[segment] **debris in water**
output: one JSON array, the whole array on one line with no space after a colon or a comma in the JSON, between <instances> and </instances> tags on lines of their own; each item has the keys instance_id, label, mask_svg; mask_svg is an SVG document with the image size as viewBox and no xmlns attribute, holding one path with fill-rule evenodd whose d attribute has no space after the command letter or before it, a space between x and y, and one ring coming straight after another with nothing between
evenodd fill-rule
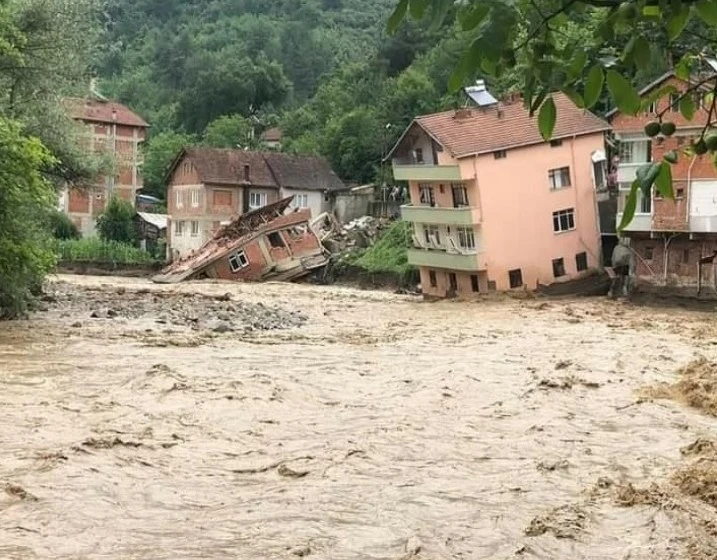
<instances>
[{"instance_id":1,"label":"debris in water","mask_svg":"<svg viewBox=\"0 0 717 560\"><path fill-rule=\"evenodd\" d=\"M648 388L644 391L647 396L658 399L672 399L698 409L712 416L717 416L717 363L709 361L703 357L692 362L678 370L679 380L674 384L662 384Z\"/></svg>"},{"instance_id":2,"label":"debris in water","mask_svg":"<svg viewBox=\"0 0 717 560\"><path fill-rule=\"evenodd\" d=\"M532 537L539 536L549 532L553 534L556 538L569 539L574 539L584 530L588 520L586 513L580 507L573 505L565 505L554 509L544 515L535 517L524 531L526 535Z\"/></svg>"},{"instance_id":3,"label":"debris in water","mask_svg":"<svg viewBox=\"0 0 717 560\"><path fill-rule=\"evenodd\" d=\"M310 471L297 471L292 469L288 467L284 464L280 464L277 471L280 476L290 478L300 478L304 477L308 475Z\"/></svg>"},{"instance_id":4,"label":"debris in water","mask_svg":"<svg viewBox=\"0 0 717 560\"><path fill-rule=\"evenodd\" d=\"M537 470L542 471L553 472L557 470L565 470L570 467L570 463L566 459L562 459L552 462L541 461L536 465Z\"/></svg>"},{"instance_id":5,"label":"debris in water","mask_svg":"<svg viewBox=\"0 0 717 560\"><path fill-rule=\"evenodd\" d=\"M554 369L559 370L566 369L572 365L572 361L570 360L562 360L558 362L557 362Z\"/></svg>"},{"instance_id":6,"label":"debris in water","mask_svg":"<svg viewBox=\"0 0 717 560\"><path fill-rule=\"evenodd\" d=\"M302 547L298 547L292 550L291 553L295 556L301 557L305 557L310 555L312 551L309 545Z\"/></svg>"},{"instance_id":7,"label":"debris in water","mask_svg":"<svg viewBox=\"0 0 717 560\"><path fill-rule=\"evenodd\" d=\"M143 444L139 442L121 440L118 436L114 438L106 438L102 439L94 438L89 438L82 442L82 446L97 449L110 449L119 446L138 448L143 446Z\"/></svg>"},{"instance_id":8,"label":"debris in water","mask_svg":"<svg viewBox=\"0 0 717 560\"><path fill-rule=\"evenodd\" d=\"M9 495L17 498L21 500L37 501L37 497L36 497L28 492L22 487L18 485L14 484L5 484L5 492Z\"/></svg>"}]
</instances>

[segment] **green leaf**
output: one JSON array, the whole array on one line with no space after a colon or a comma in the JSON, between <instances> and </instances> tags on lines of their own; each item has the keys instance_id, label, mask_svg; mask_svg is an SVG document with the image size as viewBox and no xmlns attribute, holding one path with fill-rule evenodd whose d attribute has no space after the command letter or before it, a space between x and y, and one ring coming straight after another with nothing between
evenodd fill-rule
<instances>
[{"instance_id":1,"label":"green leaf","mask_svg":"<svg viewBox=\"0 0 717 560\"><path fill-rule=\"evenodd\" d=\"M650 194L650 190L656 179L660 171L660 167L661 163L650 163L642 166L636 170L636 174L637 180L644 194L648 195Z\"/></svg>"},{"instance_id":2,"label":"green leaf","mask_svg":"<svg viewBox=\"0 0 717 560\"><path fill-rule=\"evenodd\" d=\"M408 5L408 0L400 0L393 12L390 16L388 20L387 27L388 32L392 34L396 31L399 25L405 17L407 11Z\"/></svg>"},{"instance_id":3,"label":"green leaf","mask_svg":"<svg viewBox=\"0 0 717 560\"><path fill-rule=\"evenodd\" d=\"M689 94L685 94L680 98L679 103L679 109L682 115L688 120L692 120L694 116L696 108L693 96Z\"/></svg>"},{"instance_id":4,"label":"green leaf","mask_svg":"<svg viewBox=\"0 0 717 560\"><path fill-rule=\"evenodd\" d=\"M714 98L714 93L710 92L709 92L704 95L703 100L703 107L704 107L708 110L711 105L713 104Z\"/></svg>"},{"instance_id":5,"label":"green leaf","mask_svg":"<svg viewBox=\"0 0 717 560\"><path fill-rule=\"evenodd\" d=\"M645 109L654 102L663 97L672 93L677 93L678 91L676 87L672 85L666 85L654 91L642 98L642 108Z\"/></svg>"},{"instance_id":6,"label":"green leaf","mask_svg":"<svg viewBox=\"0 0 717 560\"><path fill-rule=\"evenodd\" d=\"M587 53L580 47L575 54L570 66L570 73L572 77L580 76L587 63Z\"/></svg>"},{"instance_id":7,"label":"green leaf","mask_svg":"<svg viewBox=\"0 0 717 560\"><path fill-rule=\"evenodd\" d=\"M464 31L468 31L475 28L483 21L490 11L490 5L485 3L481 3L472 6L470 10L465 11L459 16L459 20Z\"/></svg>"},{"instance_id":8,"label":"green leaf","mask_svg":"<svg viewBox=\"0 0 717 560\"><path fill-rule=\"evenodd\" d=\"M682 80L687 80L690 78L693 59L693 55L686 53L680 60L675 67L675 76Z\"/></svg>"},{"instance_id":9,"label":"green leaf","mask_svg":"<svg viewBox=\"0 0 717 560\"><path fill-rule=\"evenodd\" d=\"M632 184L631 188L626 200L621 221L617 228L618 232L622 232L631 222L634 216L636 210L638 189L640 188L640 183L639 179L635 179Z\"/></svg>"},{"instance_id":10,"label":"green leaf","mask_svg":"<svg viewBox=\"0 0 717 560\"><path fill-rule=\"evenodd\" d=\"M429 0L410 0L409 9L410 14L414 19L418 20L422 19L429 4Z\"/></svg>"},{"instance_id":11,"label":"green leaf","mask_svg":"<svg viewBox=\"0 0 717 560\"><path fill-rule=\"evenodd\" d=\"M659 193L666 199L673 199L674 197L672 181L671 165L667 162L662 162L659 166L659 171L655 180L655 185Z\"/></svg>"},{"instance_id":12,"label":"green leaf","mask_svg":"<svg viewBox=\"0 0 717 560\"><path fill-rule=\"evenodd\" d=\"M642 10L643 15L649 17L659 17L661 14L661 8L658 6L649 5L643 7Z\"/></svg>"},{"instance_id":13,"label":"green leaf","mask_svg":"<svg viewBox=\"0 0 717 560\"><path fill-rule=\"evenodd\" d=\"M638 35L633 46L632 56L638 68L644 68L649 65L651 57L651 48L649 43L643 35Z\"/></svg>"},{"instance_id":14,"label":"green leaf","mask_svg":"<svg viewBox=\"0 0 717 560\"><path fill-rule=\"evenodd\" d=\"M670 41L674 41L681 34L688 22L690 15L690 7L687 5L682 5L679 11L670 16L666 26L667 30L668 38Z\"/></svg>"},{"instance_id":15,"label":"green leaf","mask_svg":"<svg viewBox=\"0 0 717 560\"><path fill-rule=\"evenodd\" d=\"M597 103L602 91L604 83L604 72L602 66L599 64L595 64L589 71L586 82L584 96L586 109L592 108Z\"/></svg>"},{"instance_id":16,"label":"green leaf","mask_svg":"<svg viewBox=\"0 0 717 560\"><path fill-rule=\"evenodd\" d=\"M429 27L430 31L435 31L439 30L445 21L446 16L454 4L454 0L436 0L432 5L431 25Z\"/></svg>"},{"instance_id":17,"label":"green leaf","mask_svg":"<svg viewBox=\"0 0 717 560\"><path fill-rule=\"evenodd\" d=\"M606 76L607 86L609 91L619 110L624 113L630 115L634 115L638 113L641 107L641 101L639 96L627 79L615 70L609 69Z\"/></svg>"},{"instance_id":18,"label":"green leaf","mask_svg":"<svg viewBox=\"0 0 717 560\"><path fill-rule=\"evenodd\" d=\"M700 18L709 25L713 26L717 25L717 1L713 0L703 0L696 3L695 8Z\"/></svg>"},{"instance_id":19,"label":"green leaf","mask_svg":"<svg viewBox=\"0 0 717 560\"><path fill-rule=\"evenodd\" d=\"M580 108L585 108L585 102L582 96L576 91L572 88L568 87L564 87L561 91L572 100L575 105Z\"/></svg>"},{"instance_id":20,"label":"green leaf","mask_svg":"<svg viewBox=\"0 0 717 560\"><path fill-rule=\"evenodd\" d=\"M459 90L466 80L475 70L478 64L480 53L481 42L479 37L472 44L462 55L449 78L448 85L449 92L455 93Z\"/></svg>"},{"instance_id":21,"label":"green leaf","mask_svg":"<svg viewBox=\"0 0 717 560\"><path fill-rule=\"evenodd\" d=\"M531 118L537 110L541 107L547 96L549 92L547 89L543 88L539 92L535 98L532 102L529 112Z\"/></svg>"},{"instance_id":22,"label":"green leaf","mask_svg":"<svg viewBox=\"0 0 717 560\"><path fill-rule=\"evenodd\" d=\"M557 112L552 96L547 98L541 107L538 118L538 124L541 135L545 141L549 141L552 136L556 121Z\"/></svg>"}]
</instances>

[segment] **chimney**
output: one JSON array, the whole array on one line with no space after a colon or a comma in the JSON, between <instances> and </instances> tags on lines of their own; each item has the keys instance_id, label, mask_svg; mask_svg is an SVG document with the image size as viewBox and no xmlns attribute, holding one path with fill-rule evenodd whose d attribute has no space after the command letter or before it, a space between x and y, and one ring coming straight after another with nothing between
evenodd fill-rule
<instances>
[{"instance_id":1,"label":"chimney","mask_svg":"<svg viewBox=\"0 0 717 560\"><path fill-rule=\"evenodd\" d=\"M245 164L244 167L244 179L246 182L250 182L250 166L249 164Z\"/></svg>"}]
</instances>

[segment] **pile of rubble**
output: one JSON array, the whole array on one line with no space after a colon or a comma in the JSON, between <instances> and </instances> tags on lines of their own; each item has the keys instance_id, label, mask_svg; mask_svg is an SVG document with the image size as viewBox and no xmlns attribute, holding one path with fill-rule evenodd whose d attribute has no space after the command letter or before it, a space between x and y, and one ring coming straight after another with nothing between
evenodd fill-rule
<instances>
[{"instance_id":1,"label":"pile of rubble","mask_svg":"<svg viewBox=\"0 0 717 560\"><path fill-rule=\"evenodd\" d=\"M387 218L376 218L368 215L356 219L342 226L329 214L325 213L313 220L311 226L327 250L333 255L340 255L372 246L380 236L382 232L390 226L391 220Z\"/></svg>"},{"instance_id":2,"label":"pile of rubble","mask_svg":"<svg viewBox=\"0 0 717 560\"><path fill-rule=\"evenodd\" d=\"M44 298L47 311L57 310L61 314L79 311L85 313L88 320L109 319L153 319L156 324L188 327L194 330L221 332L239 331L244 332L284 329L302 326L307 320L307 316L298 311L284 309L280 307L240 301L227 294L212 296L191 293L152 291L148 289L130 290L120 287L113 290L106 288L95 289L79 287L58 282L52 284Z\"/></svg>"}]
</instances>

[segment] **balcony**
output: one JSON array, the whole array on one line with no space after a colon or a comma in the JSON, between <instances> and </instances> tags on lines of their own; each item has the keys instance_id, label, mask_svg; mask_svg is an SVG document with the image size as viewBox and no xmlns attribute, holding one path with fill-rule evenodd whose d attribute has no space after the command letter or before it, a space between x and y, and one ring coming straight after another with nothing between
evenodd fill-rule
<instances>
[{"instance_id":1,"label":"balcony","mask_svg":"<svg viewBox=\"0 0 717 560\"><path fill-rule=\"evenodd\" d=\"M649 214L635 214L632 220L626 228L626 231L635 231L648 232L652 230L652 216ZM618 226L621 222L623 214L619 212L616 216L616 226Z\"/></svg>"},{"instance_id":2,"label":"balcony","mask_svg":"<svg viewBox=\"0 0 717 560\"><path fill-rule=\"evenodd\" d=\"M690 232L701 233L717 233L717 216L696 216L692 215L689 219L689 228Z\"/></svg>"},{"instance_id":3,"label":"balcony","mask_svg":"<svg viewBox=\"0 0 717 560\"><path fill-rule=\"evenodd\" d=\"M459 165L436 165L424 163L404 163L400 160L393 160L393 175L396 180L411 181L461 181L461 175Z\"/></svg>"},{"instance_id":4,"label":"balcony","mask_svg":"<svg viewBox=\"0 0 717 560\"><path fill-rule=\"evenodd\" d=\"M618 165L617 174L617 179L619 183L632 183L635 179L637 170L641 167L651 162L622 163L622 162Z\"/></svg>"},{"instance_id":5,"label":"balcony","mask_svg":"<svg viewBox=\"0 0 717 560\"><path fill-rule=\"evenodd\" d=\"M470 225L480 222L474 216L474 208L470 207L452 208L443 208L409 204L401 207L402 218L406 221L416 223L434 224L455 225L462 226Z\"/></svg>"},{"instance_id":6,"label":"balcony","mask_svg":"<svg viewBox=\"0 0 717 560\"><path fill-rule=\"evenodd\" d=\"M487 267L484 253L449 253L445 251L414 248L408 250L408 263L414 266L421 266L471 272L485 270Z\"/></svg>"}]
</instances>

